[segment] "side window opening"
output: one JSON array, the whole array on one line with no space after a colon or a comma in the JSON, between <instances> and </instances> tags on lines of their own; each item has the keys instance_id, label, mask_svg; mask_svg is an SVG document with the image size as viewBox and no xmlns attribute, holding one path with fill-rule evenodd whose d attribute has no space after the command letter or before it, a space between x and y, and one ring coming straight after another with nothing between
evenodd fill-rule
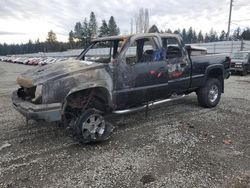
<instances>
[{"instance_id":1,"label":"side window opening","mask_svg":"<svg viewBox=\"0 0 250 188\"><path fill-rule=\"evenodd\" d=\"M126 63L132 65L138 63L146 62L159 61L163 59L164 51L163 49L158 48L156 42L155 44L154 38L143 38L137 40L127 49L126 56Z\"/></svg>"},{"instance_id":2,"label":"side window opening","mask_svg":"<svg viewBox=\"0 0 250 188\"><path fill-rule=\"evenodd\" d=\"M162 38L162 43L163 47L166 51L166 59L169 59L182 57L182 52L179 44L177 39L175 38Z\"/></svg>"}]
</instances>

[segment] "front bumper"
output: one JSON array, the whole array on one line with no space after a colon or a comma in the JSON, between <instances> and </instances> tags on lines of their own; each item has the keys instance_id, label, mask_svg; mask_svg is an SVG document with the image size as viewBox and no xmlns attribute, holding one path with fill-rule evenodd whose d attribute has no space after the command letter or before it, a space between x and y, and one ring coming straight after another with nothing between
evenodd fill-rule
<instances>
[{"instance_id":1,"label":"front bumper","mask_svg":"<svg viewBox=\"0 0 250 188\"><path fill-rule=\"evenodd\" d=\"M243 71L243 67L236 67L234 68L230 68L230 71L237 72L242 72Z\"/></svg>"},{"instance_id":2,"label":"front bumper","mask_svg":"<svg viewBox=\"0 0 250 188\"><path fill-rule=\"evenodd\" d=\"M12 100L14 108L24 116L29 119L39 120L43 120L48 122L59 121L61 120L61 113L62 105L61 103L43 104L34 104L23 100L17 96L17 91L14 91L12 94Z\"/></svg>"}]
</instances>

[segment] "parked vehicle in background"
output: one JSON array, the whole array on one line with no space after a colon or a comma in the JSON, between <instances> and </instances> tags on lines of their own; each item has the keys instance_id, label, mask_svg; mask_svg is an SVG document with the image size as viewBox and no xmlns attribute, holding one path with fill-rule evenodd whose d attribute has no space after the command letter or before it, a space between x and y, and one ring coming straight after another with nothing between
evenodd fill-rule
<instances>
[{"instance_id":1,"label":"parked vehicle in background","mask_svg":"<svg viewBox=\"0 0 250 188\"><path fill-rule=\"evenodd\" d=\"M16 59L15 58L14 63L23 64L26 59L25 57L20 57Z\"/></svg>"},{"instance_id":2,"label":"parked vehicle in background","mask_svg":"<svg viewBox=\"0 0 250 188\"><path fill-rule=\"evenodd\" d=\"M29 60L28 65L37 65L38 61L38 59L36 58L31 58L33 59Z\"/></svg>"},{"instance_id":3,"label":"parked vehicle in background","mask_svg":"<svg viewBox=\"0 0 250 188\"><path fill-rule=\"evenodd\" d=\"M5 57L4 56L0 56L0 61L5 61Z\"/></svg>"},{"instance_id":4,"label":"parked vehicle in background","mask_svg":"<svg viewBox=\"0 0 250 188\"><path fill-rule=\"evenodd\" d=\"M11 61L14 63L18 63L20 58L15 58Z\"/></svg>"},{"instance_id":5,"label":"parked vehicle in background","mask_svg":"<svg viewBox=\"0 0 250 188\"><path fill-rule=\"evenodd\" d=\"M12 63L15 58L16 57L9 57L11 56L7 57L6 62L11 62Z\"/></svg>"},{"instance_id":6,"label":"parked vehicle in background","mask_svg":"<svg viewBox=\"0 0 250 188\"><path fill-rule=\"evenodd\" d=\"M99 38L92 41L91 45L82 52L78 59L72 59L37 68L32 71L28 71L20 75L17 79L20 88L13 92L12 99L15 108L28 119L32 119L50 121L62 121L67 129L81 142L85 143L99 141L107 139L112 131L112 127L109 123L105 121L104 116L111 113L123 114L149 108L153 105L177 99L192 92L196 93L199 104L204 107L211 108L216 106L220 102L221 95L224 91L224 79L229 78L230 74L230 58L222 54L208 55L204 55L205 49L196 49L191 46L185 46L180 36L173 34L162 34L152 33L150 34L138 34L126 36L118 36Z\"/></svg>"},{"instance_id":7,"label":"parked vehicle in background","mask_svg":"<svg viewBox=\"0 0 250 188\"><path fill-rule=\"evenodd\" d=\"M41 65L52 64L56 62L64 61L68 59L68 57L56 57L58 58L50 57L26 57L23 55L18 57L16 56L0 56L0 61L14 63L22 64L27 65Z\"/></svg>"},{"instance_id":8,"label":"parked vehicle in background","mask_svg":"<svg viewBox=\"0 0 250 188\"><path fill-rule=\"evenodd\" d=\"M34 60L34 58L29 58L28 63L27 61L27 65L32 65Z\"/></svg>"},{"instance_id":9,"label":"parked vehicle in background","mask_svg":"<svg viewBox=\"0 0 250 188\"><path fill-rule=\"evenodd\" d=\"M25 58L25 60L23 62L24 65L27 65L30 59L31 58L26 57L28 58Z\"/></svg>"},{"instance_id":10,"label":"parked vehicle in background","mask_svg":"<svg viewBox=\"0 0 250 188\"><path fill-rule=\"evenodd\" d=\"M56 62L64 61L68 59L69 58L62 57L64 58L57 58Z\"/></svg>"},{"instance_id":11,"label":"parked vehicle in background","mask_svg":"<svg viewBox=\"0 0 250 188\"><path fill-rule=\"evenodd\" d=\"M38 65L43 66L41 65L46 65L46 62L47 58L45 58L41 59L38 63Z\"/></svg>"},{"instance_id":12,"label":"parked vehicle in background","mask_svg":"<svg viewBox=\"0 0 250 188\"><path fill-rule=\"evenodd\" d=\"M242 76L248 75L247 74L250 70L250 51L241 51L239 52L235 52L231 54L231 62L230 71L233 72L240 72Z\"/></svg>"},{"instance_id":13,"label":"parked vehicle in background","mask_svg":"<svg viewBox=\"0 0 250 188\"><path fill-rule=\"evenodd\" d=\"M44 60L41 58L36 58L34 62L33 61L33 65L37 65L42 61Z\"/></svg>"},{"instance_id":14,"label":"parked vehicle in background","mask_svg":"<svg viewBox=\"0 0 250 188\"><path fill-rule=\"evenodd\" d=\"M55 63L57 59L55 58L48 58L48 61L47 59L46 64L51 64Z\"/></svg>"}]
</instances>

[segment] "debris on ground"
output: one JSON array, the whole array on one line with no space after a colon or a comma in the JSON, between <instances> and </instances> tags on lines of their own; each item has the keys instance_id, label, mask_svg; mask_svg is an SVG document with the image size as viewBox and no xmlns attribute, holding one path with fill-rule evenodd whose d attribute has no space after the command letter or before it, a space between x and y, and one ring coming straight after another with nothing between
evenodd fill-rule
<instances>
[{"instance_id":1,"label":"debris on ground","mask_svg":"<svg viewBox=\"0 0 250 188\"><path fill-rule=\"evenodd\" d=\"M233 143L232 140L228 139L224 139L226 140L223 140L223 143L227 145L229 145Z\"/></svg>"},{"instance_id":2,"label":"debris on ground","mask_svg":"<svg viewBox=\"0 0 250 188\"><path fill-rule=\"evenodd\" d=\"M6 142L7 143L5 143L1 146L0 147L0 151L3 150L3 149L11 146L11 144Z\"/></svg>"}]
</instances>

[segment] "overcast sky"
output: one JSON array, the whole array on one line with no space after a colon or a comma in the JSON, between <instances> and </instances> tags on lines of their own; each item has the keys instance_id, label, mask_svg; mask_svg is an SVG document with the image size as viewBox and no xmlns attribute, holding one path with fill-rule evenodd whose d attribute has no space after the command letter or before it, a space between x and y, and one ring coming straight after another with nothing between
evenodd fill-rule
<instances>
[{"instance_id":1,"label":"overcast sky","mask_svg":"<svg viewBox=\"0 0 250 188\"><path fill-rule=\"evenodd\" d=\"M115 18L122 34L130 33L130 19L138 12L139 8L148 8L150 17L150 25L157 24L158 28L164 30L169 28L172 30L179 28L188 28L191 26L197 30L208 31L212 28L217 31L227 30L228 15L229 9L229 0L38 0L0 0L0 43L25 43L30 39L34 41L38 38L42 41L46 39L47 32L52 29L57 35L59 41L67 41L69 31L73 29L76 22L83 21L85 17L89 18L90 11L94 11L98 21L99 26L102 19L108 20L112 14ZM239 26L242 28L250 27L250 0L234 0L234 5L232 15L232 29Z\"/></svg>"}]
</instances>

